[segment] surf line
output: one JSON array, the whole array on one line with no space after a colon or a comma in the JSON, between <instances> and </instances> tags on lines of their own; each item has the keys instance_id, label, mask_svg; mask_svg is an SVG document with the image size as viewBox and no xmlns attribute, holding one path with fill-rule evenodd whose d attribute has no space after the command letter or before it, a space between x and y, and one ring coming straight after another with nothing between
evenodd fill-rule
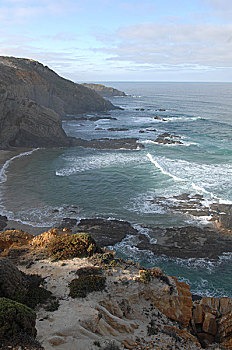
<instances>
[{"instance_id":1,"label":"surf line","mask_svg":"<svg viewBox=\"0 0 232 350\"><path fill-rule=\"evenodd\" d=\"M10 164L12 162L16 159L26 156L30 155L34 152L39 150L42 148L35 148L30 151L24 152L17 155L13 157L6 161L0 170L0 184L1 184L7 181L7 176L6 171Z\"/></svg>"},{"instance_id":2,"label":"surf line","mask_svg":"<svg viewBox=\"0 0 232 350\"><path fill-rule=\"evenodd\" d=\"M180 181L182 182L187 180L177 177L174 175L170 173L165 170L164 169L159 163L152 158L151 154L147 153L149 154L146 155L151 162L152 163L159 169L160 169L163 174L173 178L176 181Z\"/></svg>"}]
</instances>

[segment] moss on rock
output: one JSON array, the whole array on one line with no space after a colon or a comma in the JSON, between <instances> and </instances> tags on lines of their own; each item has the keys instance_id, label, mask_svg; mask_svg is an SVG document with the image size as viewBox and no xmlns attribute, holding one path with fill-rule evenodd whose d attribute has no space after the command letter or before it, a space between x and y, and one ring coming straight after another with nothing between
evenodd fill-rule
<instances>
[{"instance_id":1,"label":"moss on rock","mask_svg":"<svg viewBox=\"0 0 232 350\"><path fill-rule=\"evenodd\" d=\"M6 298L0 298L0 338L8 338L13 337L21 333L25 333L35 338L36 334L35 324L36 318L36 313L31 309L25 305Z\"/></svg>"},{"instance_id":2,"label":"moss on rock","mask_svg":"<svg viewBox=\"0 0 232 350\"><path fill-rule=\"evenodd\" d=\"M106 283L106 278L101 276L95 275L87 275L85 276L81 276L77 279L73 279L70 283L69 286L70 290L70 294L69 294L72 298L81 297L86 297L88 293L90 293L94 291L101 291L105 289Z\"/></svg>"},{"instance_id":3,"label":"moss on rock","mask_svg":"<svg viewBox=\"0 0 232 350\"><path fill-rule=\"evenodd\" d=\"M57 260L68 259L78 257L78 258L89 257L95 253L100 251L100 249L97 245L95 241L89 234L83 233L78 233L70 236L58 237L54 238L48 245L48 251L49 255L52 259Z\"/></svg>"}]
</instances>

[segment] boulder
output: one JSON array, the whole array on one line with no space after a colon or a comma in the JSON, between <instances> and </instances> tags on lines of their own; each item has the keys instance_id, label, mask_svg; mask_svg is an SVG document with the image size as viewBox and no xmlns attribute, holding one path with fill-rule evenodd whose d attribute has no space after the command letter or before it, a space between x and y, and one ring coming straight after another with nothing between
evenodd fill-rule
<instances>
[{"instance_id":1,"label":"boulder","mask_svg":"<svg viewBox=\"0 0 232 350\"><path fill-rule=\"evenodd\" d=\"M216 319L215 315L210 314L212 313L207 312L206 314L205 312L204 320L203 324L202 329L204 332L212 335L215 336L217 332L217 328Z\"/></svg>"}]
</instances>

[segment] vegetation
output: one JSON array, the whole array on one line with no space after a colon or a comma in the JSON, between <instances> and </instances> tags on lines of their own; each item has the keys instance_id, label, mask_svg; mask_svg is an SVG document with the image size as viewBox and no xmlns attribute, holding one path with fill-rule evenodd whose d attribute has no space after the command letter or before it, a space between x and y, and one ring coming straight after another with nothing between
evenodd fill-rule
<instances>
[{"instance_id":1,"label":"vegetation","mask_svg":"<svg viewBox=\"0 0 232 350\"><path fill-rule=\"evenodd\" d=\"M83 298L87 296L87 294L92 292L95 291L101 291L105 289L106 283L106 278L101 276L95 275L85 275L87 276L82 276L77 279L73 279L70 283L69 286L70 290L70 294L69 294L72 298L81 297Z\"/></svg>"},{"instance_id":2,"label":"vegetation","mask_svg":"<svg viewBox=\"0 0 232 350\"><path fill-rule=\"evenodd\" d=\"M98 275L102 274L102 269L100 267L92 266L86 266L88 267L83 267L78 269L76 272L76 273L80 278L80 276L93 275Z\"/></svg>"},{"instance_id":3,"label":"vegetation","mask_svg":"<svg viewBox=\"0 0 232 350\"><path fill-rule=\"evenodd\" d=\"M100 267L104 269L108 269L111 267L120 266L123 261L122 259L115 258L115 257L112 253L108 252L106 253L99 253L94 255L91 259L92 262L96 265L102 266Z\"/></svg>"},{"instance_id":4,"label":"vegetation","mask_svg":"<svg viewBox=\"0 0 232 350\"><path fill-rule=\"evenodd\" d=\"M70 259L76 257L80 258L92 256L94 253L101 251L94 240L89 234L83 233L79 233L69 236L59 236L54 238L48 245L48 252L50 257L54 260Z\"/></svg>"},{"instance_id":5,"label":"vegetation","mask_svg":"<svg viewBox=\"0 0 232 350\"><path fill-rule=\"evenodd\" d=\"M28 334L34 337L36 336L36 332L35 325L36 315L34 311L26 306L22 304L6 298L0 298L0 338L10 338L16 336L17 334L24 333Z\"/></svg>"}]
</instances>

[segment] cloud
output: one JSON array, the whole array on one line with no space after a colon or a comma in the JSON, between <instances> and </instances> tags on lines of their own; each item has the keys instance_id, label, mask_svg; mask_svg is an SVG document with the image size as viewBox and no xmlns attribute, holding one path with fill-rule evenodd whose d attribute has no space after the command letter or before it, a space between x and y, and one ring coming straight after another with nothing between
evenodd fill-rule
<instances>
[{"instance_id":1,"label":"cloud","mask_svg":"<svg viewBox=\"0 0 232 350\"><path fill-rule=\"evenodd\" d=\"M211 10L210 16L219 17L223 19L224 20L231 20L232 18L232 7L231 0L204 0L205 3L210 6Z\"/></svg>"},{"instance_id":2,"label":"cloud","mask_svg":"<svg viewBox=\"0 0 232 350\"><path fill-rule=\"evenodd\" d=\"M188 65L188 69L192 69L206 67L204 69L228 67L232 67L232 25L205 25L177 24L167 25L169 24L145 23L120 28L115 34L114 37L116 41L110 47L105 45L99 50L111 56L107 60L120 61L125 61L137 64L149 64L150 66L161 65L166 65L182 67L184 65Z\"/></svg>"}]
</instances>

